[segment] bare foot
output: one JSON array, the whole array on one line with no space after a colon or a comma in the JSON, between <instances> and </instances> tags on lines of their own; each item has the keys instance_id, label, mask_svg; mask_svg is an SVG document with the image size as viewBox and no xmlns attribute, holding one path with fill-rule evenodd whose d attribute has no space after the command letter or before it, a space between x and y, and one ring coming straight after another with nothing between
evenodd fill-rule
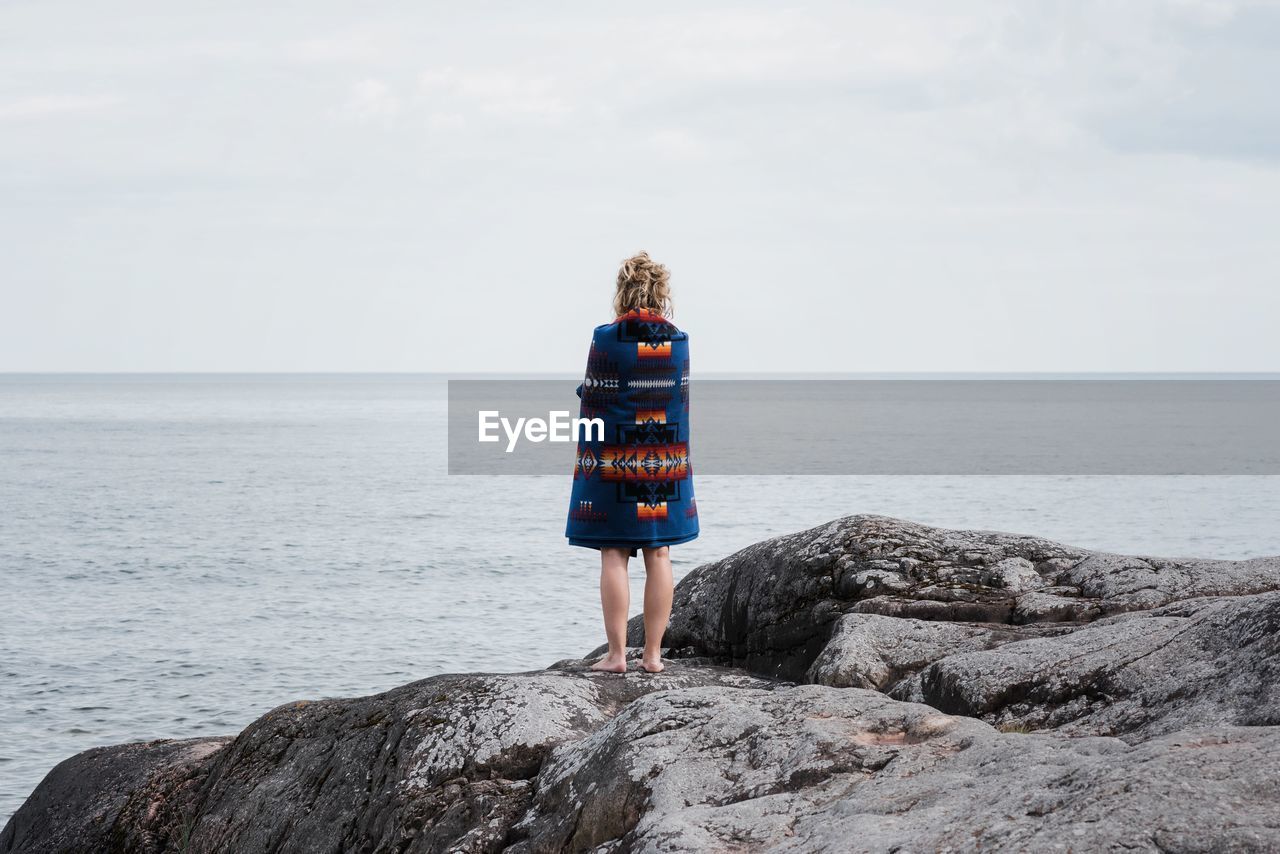
<instances>
[{"instance_id":1,"label":"bare foot","mask_svg":"<svg viewBox=\"0 0 1280 854\"><path fill-rule=\"evenodd\" d=\"M652 673L661 672L666 666L662 664L660 656L656 655L651 657L647 656L643 656L641 660L641 668L647 672Z\"/></svg>"},{"instance_id":2,"label":"bare foot","mask_svg":"<svg viewBox=\"0 0 1280 854\"><path fill-rule=\"evenodd\" d=\"M607 654L589 667L590 669L599 671L619 673L624 673L627 668L625 657L623 654L614 655Z\"/></svg>"}]
</instances>

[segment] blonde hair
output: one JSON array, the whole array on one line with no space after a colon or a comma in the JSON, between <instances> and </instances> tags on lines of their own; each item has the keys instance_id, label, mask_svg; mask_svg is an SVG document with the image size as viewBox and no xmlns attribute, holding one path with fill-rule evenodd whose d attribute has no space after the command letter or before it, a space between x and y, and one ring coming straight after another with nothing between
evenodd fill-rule
<instances>
[{"instance_id":1,"label":"blonde hair","mask_svg":"<svg viewBox=\"0 0 1280 854\"><path fill-rule=\"evenodd\" d=\"M651 259L648 253L642 250L622 263L617 276L617 288L613 302L614 315L619 317L633 310L643 310L664 316L670 315L672 308L669 283L670 272L665 266Z\"/></svg>"}]
</instances>

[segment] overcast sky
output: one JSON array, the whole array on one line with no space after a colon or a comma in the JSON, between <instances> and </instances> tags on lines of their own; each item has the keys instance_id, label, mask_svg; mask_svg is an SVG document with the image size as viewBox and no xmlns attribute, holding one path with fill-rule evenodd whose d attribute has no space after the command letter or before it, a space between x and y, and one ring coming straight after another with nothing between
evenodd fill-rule
<instances>
[{"instance_id":1,"label":"overcast sky","mask_svg":"<svg viewBox=\"0 0 1280 854\"><path fill-rule=\"evenodd\" d=\"M677 322L690 332L694 370L935 371L1280 370L1280 7L1232 2L1069 2L599 3L69 2L0 0L0 370L581 371L592 326L606 321L618 261L643 248L672 268Z\"/></svg>"}]
</instances>

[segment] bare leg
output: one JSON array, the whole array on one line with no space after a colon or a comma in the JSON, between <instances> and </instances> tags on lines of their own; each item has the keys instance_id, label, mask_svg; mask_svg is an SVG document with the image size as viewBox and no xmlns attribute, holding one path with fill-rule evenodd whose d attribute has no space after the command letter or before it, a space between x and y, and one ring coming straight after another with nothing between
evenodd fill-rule
<instances>
[{"instance_id":1,"label":"bare leg","mask_svg":"<svg viewBox=\"0 0 1280 854\"><path fill-rule=\"evenodd\" d=\"M622 673L626 671L626 629L629 607L629 588L628 571L629 549L601 548L601 567L600 590L608 647L606 655L597 662L591 665L591 669Z\"/></svg>"},{"instance_id":2,"label":"bare leg","mask_svg":"<svg viewBox=\"0 0 1280 854\"><path fill-rule=\"evenodd\" d=\"M644 549L643 553L646 572L646 580L644 592L644 609L645 643L641 664L642 668L649 672L658 672L664 669L660 656L661 642L671 614L673 595L673 578L668 546L653 549Z\"/></svg>"}]
</instances>

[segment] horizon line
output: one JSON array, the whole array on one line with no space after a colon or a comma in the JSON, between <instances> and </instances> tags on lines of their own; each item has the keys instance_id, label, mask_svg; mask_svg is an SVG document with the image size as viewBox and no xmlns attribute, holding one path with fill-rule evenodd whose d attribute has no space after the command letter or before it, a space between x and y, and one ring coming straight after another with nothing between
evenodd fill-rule
<instances>
[{"instance_id":1,"label":"horizon line","mask_svg":"<svg viewBox=\"0 0 1280 854\"><path fill-rule=\"evenodd\" d=\"M1110 370L1065 371L1061 370L1027 371L936 371L926 370L904 371L806 371L802 370L762 371L702 371L694 375L705 377L864 377L868 378L881 377L1052 377L1126 376L1143 377L1223 377L1280 378L1280 370L1178 370L1156 371ZM407 377L458 378L493 377L565 378L581 378L581 372L555 371L334 371L313 370L291 371L259 370L211 370L207 371L0 371L0 378L48 377L299 377Z\"/></svg>"}]
</instances>

